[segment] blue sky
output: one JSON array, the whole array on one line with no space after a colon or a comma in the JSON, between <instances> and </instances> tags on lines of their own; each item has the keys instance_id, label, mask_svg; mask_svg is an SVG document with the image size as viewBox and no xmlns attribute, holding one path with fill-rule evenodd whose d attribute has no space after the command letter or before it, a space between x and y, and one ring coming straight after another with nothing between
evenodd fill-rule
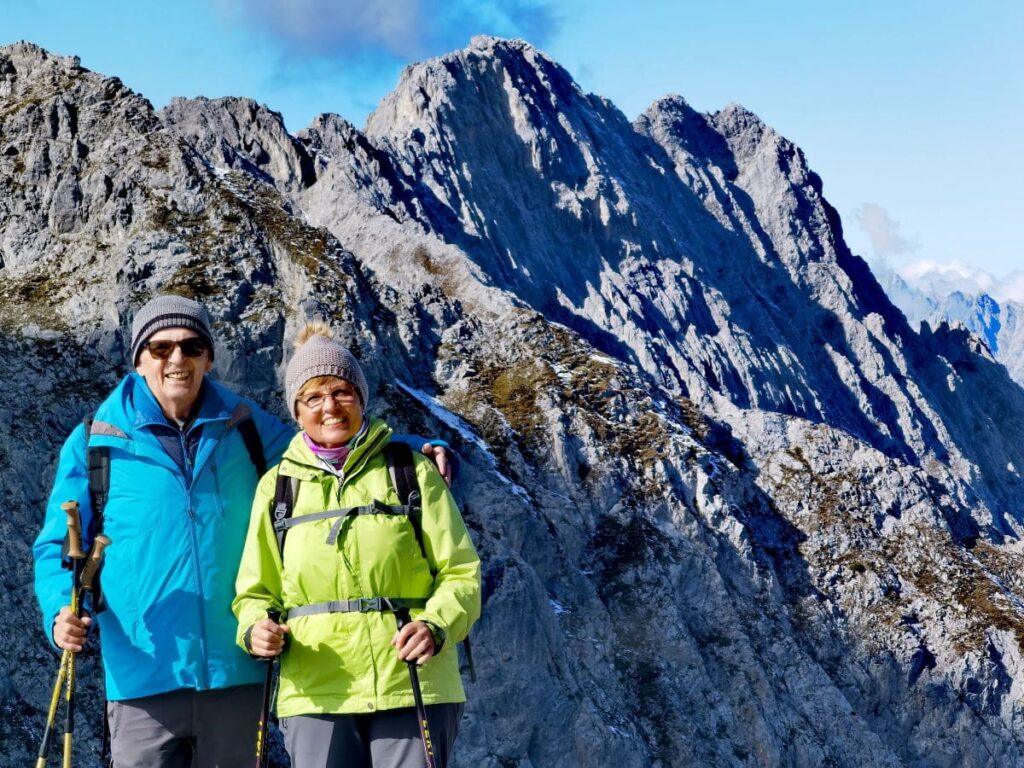
<instances>
[{"instance_id":1,"label":"blue sky","mask_svg":"<svg viewBox=\"0 0 1024 768\"><path fill-rule=\"evenodd\" d=\"M1024 151L1021 144L1024 115L1024 3L999 0L835 3L737 0L731 3L630 1L456 0L182 0L171 3L46 0L0 0L0 45L24 38L58 53L80 55L84 66L117 77L161 107L172 96L248 95L283 113L289 130L300 130L319 112L337 112L359 126L408 63L464 46L474 33L524 37L564 65L584 89L610 98L632 119L663 94L679 93L698 109L710 112L738 101L801 147L825 184L825 194L842 215L847 239L856 252L898 267L915 261L962 262L1001 276L1024 265L1016 224L1024 218Z\"/></svg>"}]
</instances>

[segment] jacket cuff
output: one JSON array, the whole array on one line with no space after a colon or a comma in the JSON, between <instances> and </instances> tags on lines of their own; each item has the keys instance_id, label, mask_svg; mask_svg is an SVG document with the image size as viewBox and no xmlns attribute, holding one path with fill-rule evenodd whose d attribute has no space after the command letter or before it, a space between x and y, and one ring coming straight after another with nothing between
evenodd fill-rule
<instances>
[{"instance_id":1,"label":"jacket cuff","mask_svg":"<svg viewBox=\"0 0 1024 768\"><path fill-rule=\"evenodd\" d=\"M434 655L436 655L440 652L446 641L446 632L433 623L428 621L423 622L427 626L431 633L434 644Z\"/></svg>"},{"instance_id":2,"label":"jacket cuff","mask_svg":"<svg viewBox=\"0 0 1024 768\"><path fill-rule=\"evenodd\" d=\"M249 656L253 658L261 658L252 653L251 636L255 625L253 624L248 627L242 638L244 649Z\"/></svg>"}]
</instances>

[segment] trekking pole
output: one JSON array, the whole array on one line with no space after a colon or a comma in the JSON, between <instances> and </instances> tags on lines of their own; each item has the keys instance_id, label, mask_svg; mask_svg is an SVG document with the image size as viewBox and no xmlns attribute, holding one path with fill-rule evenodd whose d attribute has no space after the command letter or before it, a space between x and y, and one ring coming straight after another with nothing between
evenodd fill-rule
<instances>
[{"instance_id":1,"label":"trekking pole","mask_svg":"<svg viewBox=\"0 0 1024 768\"><path fill-rule=\"evenodd\" d=\"M108 537L99 533L94 541L83 568L80 560L73 561L79 573L77 580L78 586L77 595L73 595L72 611L80 618L85 592L93 589L93 583L106 547L112 542ZM63 763L63 768L71 768L73 731L74 731L76 665L77 653L71 653L68 665L66 695L66 708Z\"/></svg>"},{"instance_id":2,"label":"trekking pole","mask_svg":"<svg viewBox=\"0 0 1024 768\"><path fill-rule=\"evenodd\" d=\"M65 649L62 654L57 676L54 685L45 728L36 763L36 768L44 768L51 744L57 709L67 670L68 660L71 655L69 651Z\"/></svg>"},{"instance_id":3,"label":"trekking pole","mask_svg":"<svg viewBox=\"0 0 1024 768\"><path fill-rule=\"evenodd\" d=\"M263 690L260 717L258 724L256 750L257 768L266 768L267 762L267 746L273 676L275 664L278 657L265 658L267 665ZM269 609L266 616L277 624L281 617L281 611L274 609Z\"/></svg>"},{"instance_id":4,"label":"trekking pole","mask_svg":"<svg viewBox=\"0 0 1024 768\"><path fill-rule=\"evenodd\" d=\"M426 768L436 768L432 743L418 675L417 664L416 660L407 660L415 704L416 714L424 750ZM402 607L395 610L396 623L399 631L411 620L408 608Z\"/></svg>"},{"instance_id":5,"label":"trekking pole","mask_svg":"<svg viewBox=\"0 0 1024 768\"><path fill-rule=\"evenodd\" d=\"M85 556L81 549L81 534L80 516L77 502L69 501L60 505L66 516L67 533L65 539L68 556L72 563L71 609L77 616L79 564ZM70 650L63 649L57 675L54 685L47 720L37 758L36 768L44 768L51 747L61 690L64 686L74 655Z\"/></svg>"}]
</instances>

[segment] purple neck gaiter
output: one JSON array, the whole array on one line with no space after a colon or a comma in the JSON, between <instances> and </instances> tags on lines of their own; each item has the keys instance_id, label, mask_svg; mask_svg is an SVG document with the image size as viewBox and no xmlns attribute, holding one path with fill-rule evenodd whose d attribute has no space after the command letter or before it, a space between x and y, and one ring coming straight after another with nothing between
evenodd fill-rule
<instances>
[{"instance_id":1,"label":"purple neck gaiter","mask_svg":"<svg viewBox=\"0 0 1024 768\"><path fill-rule=\"evenodd\" d=\"M368 432L369 420L364 416L362 424L355 436L344 446L336 448L328 448L321 446L313 441L306 432L302 432L305 443L316 456L326 461L336 468L340 468L353 448L357 445L362 437Z\"/></svg>"},{"instance_id":2,"label":"purple neck gaiter","mask_svg":"<svg viewBox=\"0 0 1024 768\"><path fill-rule=\"evenodd\" d=\"M342 466L352 448L347 445L335 448L326 448L321 446L316 443L303 431L303 437L306 444L315 455L336 467Z\"/></svg>"}]
</instances>

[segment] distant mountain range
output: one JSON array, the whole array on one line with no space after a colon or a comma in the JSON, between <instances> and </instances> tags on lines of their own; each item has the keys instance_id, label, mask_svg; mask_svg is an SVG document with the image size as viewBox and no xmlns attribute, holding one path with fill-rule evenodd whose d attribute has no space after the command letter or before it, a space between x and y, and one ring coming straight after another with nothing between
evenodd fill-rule
<instances>
[{"instance_id":1,"label":"distant mountain range","mask_svg":"<svg viewBox=\"0 0 1024 768\"><path fill-rule=\"evenodd\" d=\"M996 359L1003 363L1017 382L1024 385L1024 271L1015 271L1000 281L990 274L960 264L944 265L920 261L897 271L884 265L873 265L873 269L886 292L914 326L926 321L933 328L943 322L962 325L982 339Z\"/></svg>"},{"instance_id":2,"label":"distant mountain range","mask_svg":"<svg viewBox=\"0 0 1024 768\"><path fill-rule=\"evenodd\" d=\"M284 351L300 325L312 316L330 321L364 363L373 409L401 430L449 437L464 458L458 493L484 565L484 611L473 640L476 669L454 765L474 768L708 766L991 767L1024 766L1024 439L1024 393L981 336L947 324L912 325L844 240L841 221L801 150L740 105L700 114L678 96L665 96L632 122L607 100L584 92L557 62L523 41L480 37L460 51L409 66L362 130L329 113L292 136L274 110L246 98L176 99L161 111L118 81L26 42L0 48L0 459L1 607L9 631L0 663L0 766L32 761L56 664L33 602L31 551L61 441L122 375L134 311L155 292L174 291L203 300L214 318L219 379L281 413ZM80 746L95 744L100 720L95 657L83 659ZM1008 314L1001 304L993 341L1003 350Z\"/></svg>"}]
</instances>

